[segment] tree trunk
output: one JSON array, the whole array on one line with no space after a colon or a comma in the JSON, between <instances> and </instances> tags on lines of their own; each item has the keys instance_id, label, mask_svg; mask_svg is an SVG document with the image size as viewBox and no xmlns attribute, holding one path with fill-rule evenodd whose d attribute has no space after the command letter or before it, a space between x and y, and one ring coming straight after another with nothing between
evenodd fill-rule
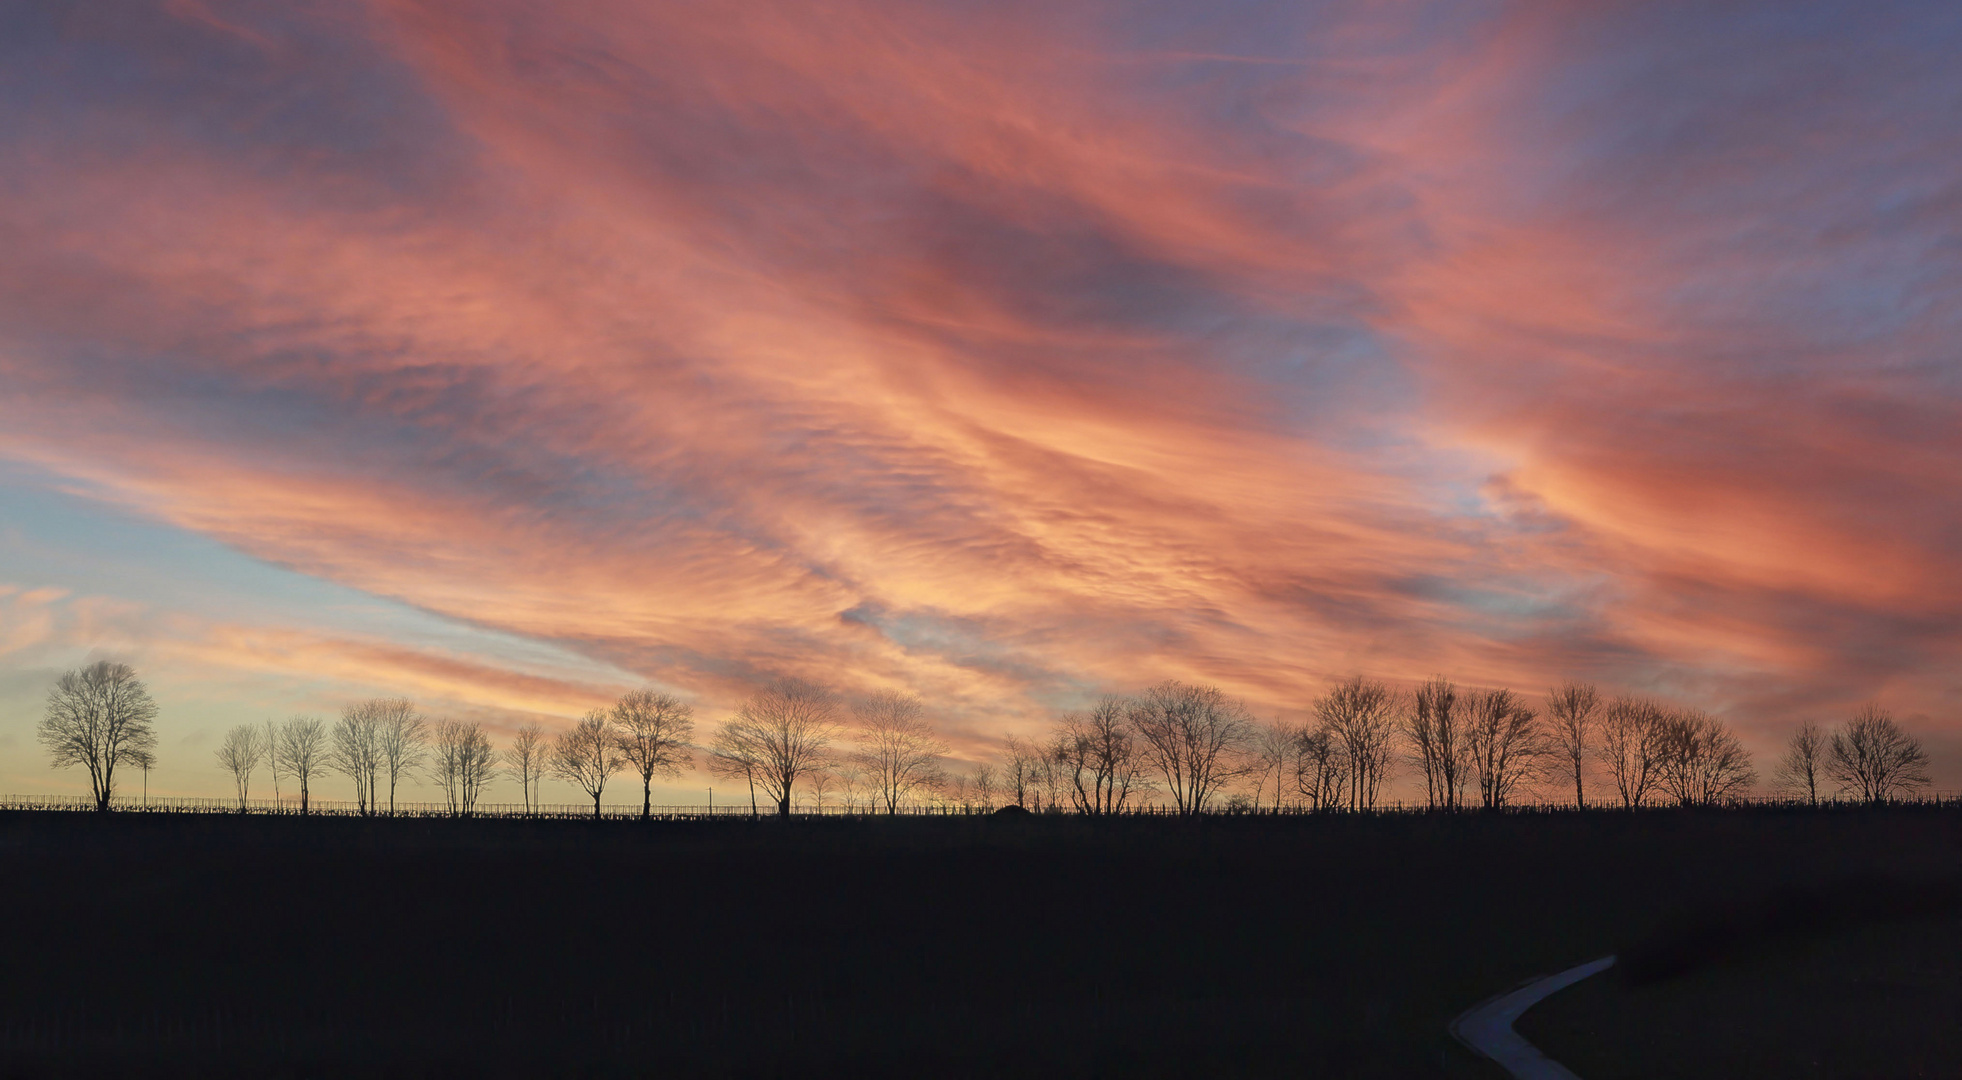
<instances>
[{"instance_id":1,"label":"tree trunk","mask_svg":"<svg viewBox=\"0 0 1962 1080\"><path fill-rule=\"evenodd\" d=\"M595 819L599 820L601 816L601 793L597 791L593 793L595 808Z\"/></svg>"},{"instance_id":2,"label":"tree trunk","mask_svg":"<svg viewBox=\"0 0 1962 1080\"><path fill-rule=\"evenodd\" d=\"M651 814L651 780L644 776L643 799L643 806L642 821L650 820Z\"/></svg>"},{"instance_id":3,"label":"tree trunk","mask_svg":"<svg viewBox=\"0 0 1962 1080\"><path fill-rule=\"evenodd\" d=\"M786 818L790 816L791 802L790 794L787 789L783 796L779 801L778 806L778 813L780 817Z\"/></svg>"}]
</instances>

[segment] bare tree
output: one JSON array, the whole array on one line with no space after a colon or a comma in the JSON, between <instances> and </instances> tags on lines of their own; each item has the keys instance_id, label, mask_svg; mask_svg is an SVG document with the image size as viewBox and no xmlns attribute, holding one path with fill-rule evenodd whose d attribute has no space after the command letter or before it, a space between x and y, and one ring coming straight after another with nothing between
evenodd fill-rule
<instances>
[{"instance_id":1,"label":"bare tree","mask_svg":"<svg viewBox=\"0 0 1962 1080\"><path fill-rule=\"evenodd\" d=\"M1293 783L1302 732L1296 727L1281 720L1270 724L1256 724L1252 740L1253 768L1250 773L1255 779L1251 801L1253 808L1258 809L1271 781L1272 808L1277 812L1281 809L1285 795Z\"/></svg>"},{"instance_id":2,"label":"bare tree","mask_svg":"<svg viewBox=\"0 0 1962 1080\"><path fill-rule=\"evenodd\" d=\"M1625 810L1642 806L1658 780L1657 765L1661 745L1663 712L1652 702L1628 696L1621 696L1612 701L1603 711L1597 755L1609 771Z\"/></svg>"},{"instance_id":3,"label":"bare tree","mask_svg":"<svg viewBox=\"0 0 1962 1080\"><path fill-rule=\"evenodd\" d=\"M469 816L473 814L483 789L496 775L496 756L488 736L480 724L443 719L437 721L431 728L429 773L444 793L449 812L454 816Z\"/></svg>"},{"instance_id":4,"label":"bare tree","mask_svg":"<svg viewBox=\"0 0 1962 1080\"><path fill-rule=\"evenodd\" d=\"M275 723L269 717L265 723L262 739L265 761L268 766L275 789L275 797L274 801L276 811L281 805L280 777L282 768L278 751L278 735Z\"/></svg>"},{"instance_id":5,"label":"bare tree","mask_svg":"<svg viewBox=\"0 0 1962 1080\"><path fill-rule=\"evenodd\" d=\"M1319 811L1339 809L1343 804L1348 787L1348 766L1342 743L1327 724L1323 723L1311 729L1301 729L1295 767L1295 786L1311 809Z\"/></svg>"},{"instance_id":6,"label":"bare tree","mask_svg":"<svg viewBox=\"0 0 1962 1080\"><path fill-rule=\"evenodd\" d=\"M156 758L154 753L148 750L132 751L129 757L130 763L140 770L143 776L142 789L143 806L147 809L147 779L149 772L156 766Z\"/></svg>"},{"instance_id":7,"label":"bare tree","mask_svg":"<svg viewBox=\"0 0 1962 1080\"><path fill-rule=\"evenodd\" d=\"M711 752L711 769L725 769L719 775L747 779L752 785L752 801L757 786L775 803L779 817L790 815L794 787L799 778L830 763L830 745L838 730L836 700L826 689L801 680L779 678L754 695L721 730Z\"/></svg>"},{"instance_id":8,"label":"bare tree","mask_svg":"<svg viewBox=\"0 0 1962 1080\"><path fill-rule=\"evenodd\" d=\"M810 772L805 776L806 804L807 809L821 815L828 804L827 799L828 793L837 779L831 769L818 769Z\"/></svg>"},{"instance_id":9,"label":"bare tree","mask_svg":"<svg viewBox=\"0 0 1962 1080\"><path fill-rule=\"evenodd\" d=\"M1871 704L1861 709L1842 730L1832 734L1825 769L1827 775L1868 803L1878 803L1906 795L1910 790L1930 784L1927 768L1930 759L1917 740L1905 733L1885 710Z\"/></svg>"},{"instance_id":10,"label":"bare tree","mask_svg":"<svg viewBox=\"0 0 1962 1080\"><path fill-rule=\"evenodd\" d=\"M1120 813L1129 799L1149 789L1137 743L1125 720L1129 702L1119 696L1105 695L1089 712L1064 714L1052 739L1045 777L1051 806L1057 803L1059 789L1066 791L1080 813L1092 815Z\"/></svg>"},{"instance_id":11,"label":"bare tree","mask_svg":"<svg viewBox=\"0 0 1962 1080\"><path fill-rule=\"evenodd\" d=\"M983 809L991 812L998 806L1001 789L998 775L994 765L985 762L976 766L973 774L971 787L975 800L980 803Z\"/></svg>"},{"instance_id":12,"label":"bare tree","mask_svg":"<svg viewBox=\"0 0 1962 1080\"><path fill-rule=\"evenodd\" d=\"M971 794L969 778L964 775L941 770L932 782L924 787L937 806L944 809L958 807L966 811L969 804Z\"/></svg>"},{"instance_id":13,"label":"bare tree","mask_svg":"<svg viewBox=\"0 0 1962 1080\"><path fill-rule=\"evenodd\" d=\"M249 785L252 772L269 755L256 725L244 724L231 728L216 752L217 761L233 775L240 813L246 811L249 795Z\"/></svg>"},{"instance_id":14,"label":"bare tree","mask_svg":"<svg viewBox=\"0 0 1962 1080\"><path fill-rule=\"evenodd\" d=\"M1413 751L1412 755L1424 776L1428 806L1433 809L1456 810L1462 806L1464 789L1472 772L1466 717L1454 685L1442 676L1437 676L1418 687L1403 715L1403 732Z\"/></svg>"},{"instance_id":15,"label":"bare tree","mask_svg":"<svg viewBox=\"0 0 1962 1080\"><path fill-rule=\"evenodd\" d=\"M1031 789L1037 812L1058 813L1065 803L1074 798L1070 781L1071 770L1066 769L1064 759L1058 755L1064 752L1064 739L1059 733L1044 750L1044 755L1033 765L1031 775Z\"/></svg>"},{"instance_id":16,"label":"bare tree","mask_svg":"<svg viewBox=\"0 0 1962 1080\"><path fill-rule=\"evenodd\" d=\"M682 767L693 762L689 749L694 729L692 708L671 695L640 688L623 695L612 709L611 716L618 730L617 745L627 764L643 781L643 821L651 817L651 782L654 776L679 777Z\"/></svg>"},{"instance_id":17,"label":"bare tree","mask_svg":"<svg viewBox=\"0 0 1962 1080\"><path fill-rule=\"evenodd\" d=\"M718 731L708 748L707 767L712 774L725 779L741 781L747 785L753 816L758 814L757 784L763 766L762 749L749 726L725 723ZM851 787L855 789L863 773L854 765L849 765Z\"/></svg>"},{"instance_id":18,"label":"bare tree","mask_svg":"<svg viewBox=\"0 0 1962 1080\"><path fill-rule=\"evenodd\" d=\"M1570 681L1555 689L1549 690L1547 697L1547 717L1553 749L1561 765L1573 780L1577 809L1585 809L1584 780L1585 764L1593 754L1593 737L1601 709L1599 694L1592 684Z\"/></svg>"},{"instance_id":19,"label":"bare tree","mask_svg":"<svg viewBox=\"0 0 1962 1080\"><path fill-rule=\"evenodd\" d=\"M1659 737L1658 774L1661 789L1681 806L1717 806L1742 793L1756 778L1748 757L1735 735L1719 720L1694 709L1665 712L1658 724Z\"/></svg>"},{"instance_id":20,"label":"bare tree","mask_svg":"<svg viewBox=\"0 0 1962 1080\"><path fill-rule=\"evenodd\" d=\"M1520 784L1536 778L1547 749L1537 715L1507 689L1496 689L1468 698L1467 746L1477 779L1482 805L1489 810L1505 808Z\"/></svg>"},{"instance_id":21,"label":"bare tree","mask_svg":"<svg viewBox=\"0 0 1962 1080\"><path fill-rule=\"evenodd\" d=\"M399 781L419 768L427 751L427 721L407 698L376 699L369 703L376 720L381 769L388 777L389 815L395 814L396 794Z\"/></svg>"},{"instance_id":22,"label":"bare tree","mask_svg":"<svg viewBox=\"0 0 1962 1080\"><path fill-rule=\"evenodd\" d=\"M1392 761L1396 706L1394 695L1385 684L1358 676L1336 686L1314 703L1317 717L1341 747L1346 767L1348 805L1352 810L1373 809Z\"/></svg>"},{"instance_id":23,"label":"bare tree","mask_svg":"<svg viewBox=\"0 0 1962 1080\"><path fill-rule=\"evenodd\" d=\"M143 755L154 754L156 739L152 725L158 708L133 669L126 664L103 661L63 674L50 691L36 737L50 753L54 768L81 764L88 772L97 810L108 811L113 793L115 769L121 764L135 764Z\"/></svg>"},{"instance_id":24,"label":"bare tree","mask_svg":"<svg viewBox=\"0 0 1962 1080\"><path fill-rule=\"evenodd\" d=\"M309 813L310 778L326 764L327 740L324 724L318 718L295 716L284 723L278 731L276 753L283 766L299 785L302 815Z\"/></svg>"},{"instance_id":25,"label":"bare tree","mask_svg":"<svg viewBox=\"0 0 1962 1080\"><path fill-rule=\"evenodd\" d=\"M838 783L845 812L848 814L857 813L859 793L864 789L864 773L861 767L848 758L834 763L832 767L826 770L819 770L834 776Z\"/></svg>"},{"instance_id":26,"label":"bare tree","mask_svg":"<svg viewBox=\"0 0 1962 1080\"><path fill-rule=\"evenodd\" d=\"M1037 783L1037 771L1042 767L1044 756L1041 748L1010 734L1004 741L1003 762L1000 777L1005 796L1012 797L1014 805L1026 809L1026 802L1031 790Z\"/></svg>"},{"instance_id":27,"label":"bare tree","mask_svg":"<svg viewBox=\"0 0 1962 1080\"><path fill-rule=\"evenodd\" d=\"M550 754L543 726L535 721L523 723L517 728L511 743L502 754L508 772L520 783L525 809L528 815L534 813L540 784L548 770Z\"/></svg>"},{"instance_id":28,"label":"bare tree","mask_svg":"<svg viewBox=\"0 0 1962 1080\"><path fill-rule=\"evenodd\" d=\"M853 704L857 745L850 757L862 766L890 816L917 789L929 786L940 776L939 759L950 751L948 745L935 734L923 715L923 706L918 697L886 690L869 696Z\"/></svg>"},{"instance_id":29,"label":"bare tree","mask_svg":"<svg viewBox=\"0 0 1962 1080\"><path fill-rule=\"evenodd\" d=\"M550 758L550 768L559 777L579 787L593 800L595 819L601 816L601 797L607 780L627 764L621 753L608 714L600 710L591 710L571 728L560 733L553 742Z\"/></svg>"},{"instance_id":30,"label":"bare tree","mask_svg":"<svg viewBox=\"0 0 1962 1080\"><path fill-rule=\"evenodd\" d=\"M354 784L358 811L364 816L372 814L376 808L377 778L383 767L381 717L376 701L363 701L346 706L331 732L331 741L325 763L349 778Z\"/></svg>"},{"instance_id":31,"label":"bare tree","mask_svg":"<svg viewBox=\"0 0 1962 1080\"><path fill-rule=\"evenodd\" d=\"M1215 687L1168 681L1146 689L1130 701L1125 719L1138 736L1144 760L1160 774L1179 814L1188 817L1204 812L1220 788L1249 769L1246 752L1252 739L1254 722L1243 705Z\"/></svg>"},{"instance_id":32,"label":"bare tree","mask_svg":"<svg viewBox=\"0 0 1962 1080\"><path fill-rule=\"evenodd\" d=\"M1775 777L1779 788L1803 794L1809 805L1817 805L1819 782L1826 764L1828 738L1818 723L1807 719L1790 739L1776 770Z\"/></svg>"}]
</instances>

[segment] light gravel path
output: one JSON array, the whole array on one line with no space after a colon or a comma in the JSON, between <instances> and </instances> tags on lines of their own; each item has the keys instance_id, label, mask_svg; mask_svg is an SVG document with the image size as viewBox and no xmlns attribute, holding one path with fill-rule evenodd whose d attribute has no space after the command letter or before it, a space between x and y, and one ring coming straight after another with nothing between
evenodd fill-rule
<instances>
[{"instance_id":1,"label":"light gravel path","mask_svg":"<svg viewBox=\"0 0 1962 1080\"><path fill-rule=\"evenodd\" d=\"M1534 981L1484 1002L1460 1015L1449 1026L1450 1033L1464 1045L1499 1064L1519 1080L1578 1080L1574 1073L1548 1057L1514 1030L1512 1025L1526 1010L1552 994L1611 967L1617 958L1609 956Z\"/></svg>"}]
</instances>

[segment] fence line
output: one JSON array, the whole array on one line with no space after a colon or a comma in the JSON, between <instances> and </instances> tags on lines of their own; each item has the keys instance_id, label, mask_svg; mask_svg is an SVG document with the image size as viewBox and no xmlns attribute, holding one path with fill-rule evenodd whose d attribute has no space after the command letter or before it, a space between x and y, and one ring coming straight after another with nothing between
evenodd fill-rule
<instances>
[{"instance_id":1,"label":"fence line","mask_svg":"<svg viewBox=\"0 0 1962 1080\"><path fill-rule=\"evenodd\" d=\"M236 814L298 816L303 813L297 798L239 800L207 797L157 796L115 796L110 808L118 812ZM1425 805L1395 802L1355 811L1299 805L1255 807L1223 804L1206 810L1207 816L1300 816L1323 814L1390 816L1435 813ZM385 805L364 812L355 801L310 799L306 814L331 817L384 816L426 818L458 816L446 802L399 801L392 811ZM525 804L501 802L478 804L469 816L494 818L595 819L593 805L577 803ZM753 810L744 803L711 807L699 804L651 806L648 816L662 820L734 820L777 816L772 805ZM94 811L95 799L81 794L0 795L0 810ZM896 816L914 817L986 815L997 807L979 803L916 803L899 805ZM830 805L817 807L793 806L792 816L803 818L854 818L891 816L884 807ZM1719 808L1805 808L1814 805L1801 798L1766 795L1729 798ZM1943 791L1889 801L1886 805L1946 809L1962 808L1962 792ZM1525 801L1506 806L1503 812L1514 814L1572 813L1577 806L1570 800ZM602 804L597 817L606 820L638 820L643 816L640 804ZM1121 810L1121 816L1177 816L1177 808L1160 804L1142 804ZM1857 800L1826 798L1815 805L1831 808L1852 808L1867 805ZM1589 803L1589 812L1622 811L1619 803ZM1042 813L1075 814L1070 807L1048 806ZM1665 809L1674 804L1650 802L1640 809ZM1475 805L1459 812L1485 812Z\"/></svg>"}]
</instances>

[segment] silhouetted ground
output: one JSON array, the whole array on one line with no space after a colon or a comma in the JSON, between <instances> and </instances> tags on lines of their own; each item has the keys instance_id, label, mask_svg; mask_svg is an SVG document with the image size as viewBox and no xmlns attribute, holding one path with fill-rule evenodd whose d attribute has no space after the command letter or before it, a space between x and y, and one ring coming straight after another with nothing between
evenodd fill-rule
<instances>
[{"instance_id":1,"label":"silhouetted ground","mask_svg":"<svg viewBox=\"0 0 1962 1080\"><path fill-rule=\"evenodd\" d=\"M1821 890L1780 891L1754 902L1691 918L1637 947L1642 963L1621 977L1599 977L1548 1000L1521 1020L1519 1031L1587 1080L1687 1077L1873 1078L1954 1077L1962 1063L1962 894L1955 883L1884 879L1848 880Z\"/></svg>"},{"instance_id":2,"label":"silhouetted ground","mask_svg":"<svg viewBox=\"0 0 1962 1080\"><path fill-rule=\"evenodd\" d=\"M5 981L0 993L0 1056L8 1076L105 1074L679 1076L832 1074L1151 1076L1493 1076L1444 1032L1454 1014L1525 977L1605 954L1709 903L1738 903L1791 883L1860 875L1935 876L1954 872L1962 819L1950 811L1762 812L1097 821L1061 817L662 823L312 819L183 815L0 814Z\"/></svg>"}]
</instances>

